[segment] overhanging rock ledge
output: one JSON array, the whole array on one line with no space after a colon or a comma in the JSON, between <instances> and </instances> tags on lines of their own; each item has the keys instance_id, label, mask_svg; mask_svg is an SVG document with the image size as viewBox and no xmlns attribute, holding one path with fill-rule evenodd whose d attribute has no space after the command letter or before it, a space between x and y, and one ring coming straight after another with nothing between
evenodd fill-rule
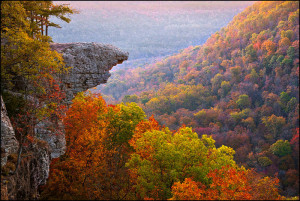
<instances>
[{"instance_id":1,"label":"overhanging rock ledge","mask_svg":"<svg viewBox=\"0 0 300 201\"><path fill-rule=\"evenodd\" d=\"M61 80L64 85L65 90L67 95L67 101L71 101L78 92L84 91L88 89L96 86L103 83L106 83L111 74L109 72L112 68L112 67L117 65L128 59L129 53L123 51L118 48L108 44L94 43L88 43L79 42L75 43L51 43L50 47L58 52L63 54L64 61L67 67L71 66L73 68L70 69L68 74L62 76Z\"/></svg>"}]
</instances>

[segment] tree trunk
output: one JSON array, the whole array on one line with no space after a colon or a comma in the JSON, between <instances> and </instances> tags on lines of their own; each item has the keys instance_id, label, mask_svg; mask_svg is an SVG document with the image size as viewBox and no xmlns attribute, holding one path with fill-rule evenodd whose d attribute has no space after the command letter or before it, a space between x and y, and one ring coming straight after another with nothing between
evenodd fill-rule
<instances>
[{"instance_id":1,"label":"tree trunk","mask_svg":"<svg viewBox=\"0 0 300 201\"><path fill-rule=\"evenodd\" d=\"M46 17L46 21L45 25L46 29L46 36L48 36L48 17Z\"/></svg>"},{"instance_id":2,"label":"tree trunk","mask_svg":"<svg viewBox=\"0 0 300 201\"><path fill-rule=\"evenodd\" d=\"M30 17L31 21L31 29L32 27L31 32L31 37L34 38L33 24L34 22L33 13L31 10L30 14L31 13Z\"/></svg>"},{"instance_id":3,"label":"tree trunk","mask_svg":"<svg viewBox=\"0 0 300 201\"><path fill-rule=\"evenodd\" d=\"M40 18L41 22L40 20L41 26L41 35L44 35L43 24L44 24L43 21L43 16L41 14L41 20Z\"/></svg>"}]
</instances>

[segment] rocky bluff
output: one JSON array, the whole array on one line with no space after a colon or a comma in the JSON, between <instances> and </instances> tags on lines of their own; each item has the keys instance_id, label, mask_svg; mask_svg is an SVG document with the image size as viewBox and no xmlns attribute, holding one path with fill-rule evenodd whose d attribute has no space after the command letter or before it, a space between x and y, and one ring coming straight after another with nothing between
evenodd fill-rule
<instances>
[{"instance_id":1,"label":"rocky bluff","mask_svg":"<svg viewBox=\"0 0 300 201\"><path fill-rule=\"evenodd\" d=\"M57 52L62 53L65 64L66 62L66 67L71 67L67 74L61 75L60 78L62 82L62 87L65 92L67 97L66 100L69 105L76 94L77 93L88 89L103 83L106 83L111 74L109 71L115 66L122 63L123 61L128 59L129 54L111 45L107 45L96 43L53 43L49 46ZM51 157L56 158L63 154L65 150L65 136L59 135L55 135L44 129L40 124L36 130L39 137L49 143L50 147Z\"/></svg>"},{"instance_id":2,"label":"rocky bluff","mask_svg":"<svg viewBox=\"0 0 300 201\"><path fill-rule=\"evenodd\" d=\"M77 93L107 82L110 75L109 71L114 66L128 59L129 54L111 45L95 43L53 43L49 45L54 50L62 54L67 67L71 67L68 73L58 76L62 82L62 86L67 96L66 101L70 104L72 100ZM56 158L64 153L65 145L65 136L57 136L44 129L40 128L35 131L40 136L40 140L30 148L31 157L22 160L18 173L5 179L1 185L1 195L6 199L38 199L38 186L45 184L47 178L49 173L49 167L51 158ZM6 165L8 157L13 158L17 155L18 147L18 143L15 137L14 130L7 115L4 103L1 96L1 167Z\"/></svg>"},{"instance_id":3,"label":"rocky bluff","mask_svg":"<svg viewBox=\"0 0 300 201\"><path fill-rule=\"evenodd\" d=\"M68 101L71 101L76 93L83 91L96 86L102 83L106 83L111 74L109 72L112 68L112 67L122 63L123 61L128 59L128 53L121 50L111 45L107 45L96 43L53 43L49 46L58 52L63 54L64 62L67 64L65 65L73 67L70 69L68 74L64 75L61 79L64 85L67 96Z\"/></svg>"}]
</instances>

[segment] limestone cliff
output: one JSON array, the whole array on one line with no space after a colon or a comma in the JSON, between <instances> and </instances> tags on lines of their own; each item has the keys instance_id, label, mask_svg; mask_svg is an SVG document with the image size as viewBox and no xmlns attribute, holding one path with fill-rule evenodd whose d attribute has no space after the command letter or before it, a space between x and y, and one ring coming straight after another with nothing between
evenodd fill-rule
<instances>
[{"instance_id":1,"label":"limestone cliff","mask_svg":"<svg viewBox=\"0 0 300 201\"><path fill-rule=\"evenodd\" d=\"M71 101L76 93L83 91L96 86L103 83L106 83L110 75L109 71L112 67L122 63L123 61L128 59L128 53L121 50L111 45L107 45L96 43L51 43L51 48L63 54L64 61L66 65L72 67L68 74L61 77L62 81L64 85L67 96L68 101Z\"/></svg>"},{"instance_id":2,"label":"limestone cliff","mask_svg":"<svg viewBox=\"0 0 300 201\"><path fill-rule=\"evenodd\" d=\"M62 54L67 67L72 67L67 74L59 76L63 84L63 89L66 93L67 97L66 101L70 104L76 93L89 89L103 83L106 83L110 75L109 70L111 70L115 65L120 64L125 60L127 60L129 54L111 45L107 45L96 43L52 43L51 46L52 50L55 50ZM36 127L36 132L40 139L47 141L50 146L51 157L56 158L63 154L65 150L65 135L56 135L43 128L43 121L41 124ZM59 129L63 129L61 124Z\"/></svg>"},{"instance_id":3,"label":"limestone cliff","mask_svg":"<svg viewBox=\"0 0 300 201\"><path fill-rule=\"evenodd\" d=\"M1 95L1 167L5 165L6 164L8 155L12 154L17 152L19 145L18 141L16 140L15 133L9 118L7 114L6 108L3 100Z\"/></svg>"},{"instance_id":4,"label":"limestone cliff","mask_svg":"<svg viewBox=\"0 0 300 201\"><path fill-rule=\"evenodd\" d=\"M23 146L23 151L21 157L20 165L15 174L12 174L16 168L17 159L18 153L19 143L16 138L15 133L7 113L5 105L1 95L1 198L6 199L38 199L38 186L45 184L49 174L50 158L49 145L44 141L36 140L28 146Z\"/></svg>"}]
</instances>

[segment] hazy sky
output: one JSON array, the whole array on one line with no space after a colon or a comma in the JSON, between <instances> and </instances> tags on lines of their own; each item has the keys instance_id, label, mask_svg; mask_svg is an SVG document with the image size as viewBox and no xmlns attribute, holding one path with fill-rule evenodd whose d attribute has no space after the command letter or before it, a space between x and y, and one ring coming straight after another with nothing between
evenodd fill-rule
<instances>
[{"instance_id":1,"label":"hazy sky","mask_svg":"<svg viewBox=\"0 0 300 201\"><path fill-rule=\"evenodd\" d=\"M109 9L110 10L133 10L142 12L143 11L159 12L166 11L172 12L185 11L206 10L217 9L215 10L222 9L230 9L243 8L247 6L251 5L256 1L55 1L55 3L60 4L64 3L68 4L72 7L80 11L87 10Z\"/></svg>"},{"instance_id":2,"label":"hazy sky","mask_svg":"<svg viewBox=\"0 0 300 201\"><path fill-rule=\"evenodd\" d=\"M237 14L255 2L251 1L55 1L54 4L69 4L71 8L77 9L80 13L71 15L71 22L68 24L57 19L50 19L61 25L62 29L50 28L49 33L54 42L66 43L69 42L95 42L108 44L112 44L130 53L129 59L146 58L168 55L176 52L191 45L202 45L210 35L228 24L233 18Z\"/></svg>"}]
</instances>

